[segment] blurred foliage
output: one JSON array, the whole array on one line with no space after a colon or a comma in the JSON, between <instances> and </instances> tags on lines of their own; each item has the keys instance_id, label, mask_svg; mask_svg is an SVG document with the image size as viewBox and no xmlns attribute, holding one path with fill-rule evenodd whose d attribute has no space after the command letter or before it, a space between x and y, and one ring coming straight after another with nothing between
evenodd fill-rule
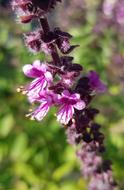
<instances>
[{"instance_id":1,"label":"blurred foliage","mask_svg":"<svg viewBox=\"0 0 124 190\"><path fill-rule=\"evenodd\" d=\"M28 120L25 115L28 111L29 106L25 97L16 93L16 89L18 86L27 82L22 72L22 65L30 63L37 58L44 59L44 55L33 55L28 52L23 44L21 37L22 32L30 30L31 26L24 27L16 24L9 11L5 8L0 8L0 91L0 190L75 190L86 190L87 187L85 182L80 174L78 162L75 155L75 150L67 144L63 128L55 121L54 117L50 114L40 123ZM91 13L87 16L87 20L81 27L75 28L73 24L69 26L71 32L74 36L73 43L80 44L80 47L72 53L75 57L75 62L81 63L87 71L91 69L96 69L108 86L108 90L106 94L96 98L94 101L94 106L101 110L101 114L96 119L99 123L103 125L103 130L105 134L107 150L105 157L110 158L113 163L114 174L119 182L119 190L124 190L124 183L123 179L124 175L124 126L124 115L123 82L119 77L119 66L115 68L115 67L111 61L111 57L113 53L111 48L113 43L119 43L113 38L112 31L108 31L100 38L91 31L94 23L94 18ZM123 52L124 48L122 44L119 51ZM5 0L0 2L5 6Z\"/></svg>"}]
</instances>

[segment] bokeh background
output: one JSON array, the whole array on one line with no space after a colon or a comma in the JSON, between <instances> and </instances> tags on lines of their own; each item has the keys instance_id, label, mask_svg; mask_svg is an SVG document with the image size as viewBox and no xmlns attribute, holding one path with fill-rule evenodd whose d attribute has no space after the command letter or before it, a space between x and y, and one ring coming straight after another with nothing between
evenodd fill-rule
<instances>
[{"instance_id":1,"label":"bokeh background","mask_svg":"<svg viewBox=\"0 0 124 190\"><path fill-rule=\"evenodd\" d=\"M26 83L27 81L22 72L22 65L32 63L37 57L44 61L44 56L42 54L35 56L28 52L23 43L22 33L30 30L35 26L25 26L17 24L11 11L7 0L0 0L0 190L76 190L87 190L87 185L80 173L79 163L75 155L75 151L66 141L66 137L64 133L64 129L57 123L52 115L53 111L41 122L31 121L24 117L28 111L29 106L25 97L16 92L16 88L21 85ZM96 108L100 109L101 113L96 119L103 126L102 130L105 132L107 151L104 157L112 159L114 173L119 185L119 190L124 190L124 97L124 11L124 2L120 0L116 0L117 4L114 11L112 7L114 0L65 0L63 4L59 5L56 9L56 13L52 14L52 20L50 16L51 27L55 26L60 26L64 29L70 31L74 37L72 42L80 45L80 47L72 53L75 57L75 62L80 63L84 66L86 70L95 69L100 75L107 85L108 89L106 93L96 98L93 104Z\"/></svg>"}]
</instances>

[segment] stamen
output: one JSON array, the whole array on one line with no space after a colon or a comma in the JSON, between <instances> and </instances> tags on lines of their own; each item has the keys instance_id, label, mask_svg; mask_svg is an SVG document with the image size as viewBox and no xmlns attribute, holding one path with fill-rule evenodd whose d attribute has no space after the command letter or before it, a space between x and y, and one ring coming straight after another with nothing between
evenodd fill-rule
<instances>
[{"instance_id":1,"label":"stamen","mask_svg":"<svg viewBox=\"0 0 124 190\"><path fill-rule=\"evenodd\" d=\"M28 118L29 116L30 118L32 113L29 113L24 116L26 117Z\"/></svg>"},{"instance_id":2,"label":"stamen","mask_svg":"<svg viewBox=\"0 0 124 190\"><path fill-rule=\"evenodd\" d=\"M25 91L24 89L22 92L23 95L26 95L27 93L26 89Z\"/></svg>"},{"instance_id":3,"label":"stamen","mask_svg":"<svg viewBox=\"0 0 124 190\"><path fill-rule=\"evenodd\" d=\"M27 94L27 91L23 88L25 87L21 86L19 87L15 90L19 93L23 93L21 94L25 95Z\"/></svg>"},{"instance_id":4,"label":"stamen","mask_svg":"<svg viewBox=\"0 0 124 190\"><path fill-rule=\"evenodd\" d=\"M22 89L18 88L16 90L18 93L22 91L20 90Z\"/></svg>"},{"instance_id":5,"label":"stamen","mask_svg":"<svg viewBox=\"0 0 124 190\"><path fill-rule=\"evenodd\" d=\"M30 112L34 111L30 108L29 111Z\"/></svg>"},{"instance_id":6,"label":"stamen","mask_svg":"<svg viewBox=\"0 0 124 190\"><path fill-rule=\"evenodd\" d=\"M35 120L34 116L33 116L29 119L33 121L34 120Z\"/></svg>"},{"instance_id":7,"label":"stamen","mask_svg":"<svg viewBox=\"0 0 124 190\"><path fill-rule=\"evenodd\" d=\"M21 86L16 89L17 92L22 92L24 88L25 87Z\"/></svg>"}]
</instances>

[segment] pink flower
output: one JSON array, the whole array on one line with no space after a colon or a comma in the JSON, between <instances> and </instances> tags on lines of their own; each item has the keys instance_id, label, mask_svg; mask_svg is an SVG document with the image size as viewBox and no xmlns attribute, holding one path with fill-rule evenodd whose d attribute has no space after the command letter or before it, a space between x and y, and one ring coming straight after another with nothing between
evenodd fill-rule
<instances>
[{"instance_id":1,"label":"pink flower","mask_svg":"<svg viewBox=\"0 0 124 190\"><path fill-rule=\"evenodd\" d=\"M65 71L65 73L61 75L61 83L63 84L68 88L69 87L71 87L75 84L76 80L76 76L77 78L80 74L80 72L74 71Z\"/></svg>"},{"instance_id":2,"label":"pink flower","mask_svg":"<svg viewBox=\"0 0 124 190\"><path fill-rule=\"evenodd\" d=\"M67 141L68 143L72 145L76 145L76 143L79 142L77 141L81 139L81 134L78 134L77 132L75 123L74 123L66 129Z\"/></svg>"},{"instance_id":3,"label":"pink flower","mask_svg":"<svg viewBox=\"0 0 124 190\"><path fill-rule=\"evenodd\" d=\"M30 32L26 34L24 34L25 43L26 45L29 49L29 51L31 51L33 53L37 53L41 51L41 46L42 40L41 42L42 31L40 30L35 30L37 31Z\"/></svg>"},{"instance_id":4,"label":"pink flower","mask_svg":"<svg viewBox=\"0 0 124 190\"><path fill-rule=\"evenodd\" d=\"M12 8L14 9L18 7L23 8L21 9L27 10L27 9L31 11L32 11L32 8L35 8L36 11L38 8L38 12L40 13L40 16L42 12L42 16L43 15L48 12L53 8L54 8L57 2L61 2L61 0L12 0Z\"/></svg>"},{"instance_id":5,"label":"pink flower","mask_svg":"<svg viewBox=\"0 0 124 190\"><path fill-rule=\"evenodd\" d=\"M113 11L116 1L111 0L113 1L109 0L105 0L103 3L103 10L104 14L108 17L112 17L113 15Z\"/></svg>"},{"instance_id":6,"label":"pink flower","mask_svg":"<svg viewBox=\"0 0 124 190\"><path fill-rule=\"evenodd\" d=\"M38 60L37 60L31 65L32 64L28 64L23 67L23 71L26 76L31 78L35 78L34 79L30 84L26 86L25 90L29 98L30 102L34 102L36 97L38 97L42 90L46 89L47 86L51 83L53 79L52 75L48 70L47 65L43 64Z\"/></svg>"},{"instance_id":7,"label":"pink flower","mask_svg":"<svg viewBox=\"0 0 124 190\"><path fill-rule=\"evenodd\" d=\"M68 51L70 48L70 44L68 39L63 39L61 45L61 51L64 52L68 52Z\"/></svg>"},{"instance_id":8,"label":"pink flower","mask_svg":"<svg viewBox=\"0 0 124 190\"><path fill-rule=\"evenodd\" d=\"M90 84L91 87L93 91L100 93L101 93L105 92L106 88L106 86L100 79L98 74L94 71L90 71L88 75L89 80Z\"/></svg>"},{"instance_id":9,"label":"pink flower","mask_svg":"<svg viewBox=\"0 0 124 190\"><path fill-rule=\"evenodd\" d=\"M18 21L22 23L26 23L24 24L31 22L33 18L34 19L36 16L36 8L33 4L31 0L12 0L11 6L12 4L12 9L15 10L18 18Z\"/></svg>"},{"instance_id":10,"label":"pink flower","mask_svg":"<svg viewBox=\"0 0 124 190\"><path fill-rule=\"evenodd\" d=\"M49 54L47 55L51 54L52 50L51 48L51 44L52 44L54 40L52 41L44 42L44 34L42 30L38 29L32 32L30 32L26 34L24 34L25 43L26 45L32 53L37 53L42 51L43 52L46 54Z\"/></svg>"},{"instance_id":11,"label":"pink flower","mask_svg":"<svg viewBox=\"0 0 124 190\"><path fill-rule=\"evenodd\" d=\"M124 1L122 0L121 0L116 3L115 12L116 19L118 24L122 25L123 27L124 25Z\"/></svg>"},{"instance_id":12,"label":"pink flower","mask_svg":"<svg viewBox=\"0 0 124 190\"><path fill-rule=\"evenodd\" d=\"M31 117L31 119L35 119L39 121L40 121L45 117L49 110L51 106L55 104L57 98L56 94L52 93L54 92L48 91L42 91L40 95L35 99L37 103L41 103L39 107L37 108L32 112L26 115L27 117Z\"/></svg>"},{"instance_id":13,"label":"pink flower","mask_svg":"<svg viewBox=\"0 0 124 190\"><path fill-rule=\"evenodd\" d=\"M71 119L72 119L74 112L74 108L78 110L81 110L85 108L85 102L80 99L80 95L76 93L72 94L67 90L64 90L62 94L60 95L59 100L58 99L60 106L62 103L62 105L59 110L57 114L57 120L61 123L67 125L70 120Z\"/></svg>"},{"instance_id":14,"label":"pink flower","mask_svg":"<svg viewBox=\"0 0 124 190\"><path fill-rule=\"evenodd\" d=\"M48 55L50 55L52 52L51 44L53 43L48 43L42 42L41 47L41 51Z\"/></svg>"},{"instance_id":15,"label":"pink flower","mask_svg":"<svg viewBox=\"0 0 124 190\"><path fill-rule=\"evenodd\" d=\"M91 179L89 186L89 190L114 190L115 188L115 186L113 184L114 180L113 182L112 171L110 170L107 171L102 173L95 174Z\"/></svg>"},{"instance_id":16,"label":"pink flower","mask_svg":"<svg viewBox=\"0 0 124 190\"><path fill-rule=\"evenodd\" d=\"M11 3L13 11L14 10L18 8L20 8L24 11L27 11L28 10L28 6L26 5L29 5L31 2L31 0L12 0Z\"/></svg>"}]
</instances>

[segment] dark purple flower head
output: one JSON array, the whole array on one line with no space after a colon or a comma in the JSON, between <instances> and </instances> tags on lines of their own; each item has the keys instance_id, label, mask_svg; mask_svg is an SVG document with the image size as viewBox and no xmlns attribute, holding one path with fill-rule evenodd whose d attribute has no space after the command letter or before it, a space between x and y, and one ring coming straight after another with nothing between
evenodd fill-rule
<instances>
[{"instance_id":1,"label":"dark purple flower head","mask_svg":"<svg viewBox=\"0 0 124 190\"><path fill-rule=\"evenodd\" d=\"M37 53L42 51L43 52L46 54L51 54L52 50L52 46L51 46L54 42L55 41L55 37L53 35L49 35L53 33L44 34L42 30L38 30L25 34L24 35L25 39L25 43L26 45L32 53Z\"/></svg>"},{"instance_id":2,"label":"dark purple flower head","mask_svg":"<svg viewBox=\"0 0 124 190\"><path fill-rule=\"evenodd\" d=\"M89 107L89 108L86 109L85 112L88 118L91 118L89 119L94 120L95 116L99 113L99 110L94 108Z\"/></svg>"},{"instance_id":3,"label":"dark purple flower head","mask_svg":"<svg viewBox=\"0 0 124 190\"><path fill-rule=\"evenodd\" d=\"M63 54L65 54L71 52L76 46L71 46L69 40L71 37L71 35L65 32L63 32L59 29L55 29L52 33L52 31L47 32L49 33L45 33L41 30L39 29L32 32L30 32L26 34L24 34L25 39L25 43L27 47L28 47L30 51L36 53L42 51L46 54L50 54L52 53L53 45L56 45L60 50Z\"/></svg>"},{"instance_id":4,"label":"dark purple flower head","mask_svg":"<svg viewBox=\"0 0 124 190\"><path fill-rule=\"evenodd\" d=\"M68 38L61 38L57 40L56 43L61 52L61 53L65 54L69 54L71 52L77 47L79 46L77 45L70 45L70 42Z\"/></svg>"},{"instance_id":5,"label":"dark purple flower head","mask_svg":"<svg viewBox=\"0 0 124 190\"><path fill-rule=\"evenodd\" d=\"M90 71L88 75L89 81L90 86L93 91L97 93L101 93L105 92L106 88L105 84L101 81L98 74L94 71Z\"/></svg>"},{"instance_id":6,"label":"dark purple flower head","mask_svg":"<svg viewBox=\"0 0 124 190\"><path fill-rule=\"evenodd\" d=\"M25 42L26 46L30 49L28 50L32 52L32 53L36 53L41 51L41 43L42 45L41 37L43 32L41 31L43 30L36 30L36 31L25 34L24 33Z\"/></svg>"},{"instance_id":7,"label":"dark purple flower head","mask_svg":"<svg viewBox=\"0 0 124 190\"><path fill-rule=\"evenodd\" d=\"M31 0L34 5L45 12L47 12L51 9L54 8L57 2L61 2L63 0Z\"/></svg>"},{"instance_id":8,"label":"dark purple flower head","mask_svg":"<svg viewBox=\"0 0 124 190\"><path fill-rule=\"evenodd\" d=\"M65 65L72 64L72 62L74 58L71 56L66 56L68 55L60 57L62 65L67 66Z\"/></svg>"},{"instance_id":9,"label":"dark purple flower head","mask_svg":"<svg viewBox=\"0 0 124 190\"><path fill-rule=\"evenodd\" d=\"M55 83L57 84L52 84L49 88L49 90L51 90L55 92L53 93L60 94L65 90L65 85L60 82Z\"/></svg>"},{"instance_id":10,"label":"dark purple flower head","mask_svg":"<svg viewBox=\"0 0 124 190\"><path fill-rule=\"evenodd\" d=\"M32 21L32 19L33 19L38 15L36 14L37 10L35 6L34 6L31 0L12 0L11 4L13 9L13 11L14 9L17 15L18 21L22 23L28 23Z\"/></svg>"},{"instance_id":11,"label":"dark purple flower head","mask_svg":"<svg viewBox=\"0 0 124 190\"><path fill-rule=\"evenodd\" d=\"M32 11L31 8L32 5L33 7L32 2L31 0L12 0L11 3L12 7L14 10L19 8L23 10L24 11Z\"/></svg>"},{"instance_id":12,"label":"dark purple flower head","mask_svg":"<svg viewBox=\"0 0 124 190\"><path fill-rule=\"evenodd\" d=\"M68 72L66 70L65 74L61 74L60 77L61 75L61 80L62 84L63 84L67 87L72 87L76 82L76 77L80 74L74 71Z\"/></svg>"},{"instance_id":13,"label":"dark purple flower head","mask_svg":"<svg viewBox=\"0 0 124 190\"><path fill-rule=\"evenodd\" d=\"M76 78L80 76L80 72L84 69L83 68L81 65L77 64L75 64L67 60L66 62L65 60L65 62L61 68L60 72L61 82L64 84L66 85L64 86L71 87L77 82L76 79Z\"/></svg>"},{"instance_id":14,"label":"dark purple flower head","mask_svg":"<svg viewBox=\"0 0 124 190\"><path fill-rule=\"evenodd\" d=\"M93 90L90 85L89 78L85 76L83 77L82 77L78 80L77 85L75 89L76 92L80 94L82 100L84 100L87 105L90 103L93 97L93 92L92 94Z\"/></svg>"},{"instance_id":15,"label":"dark purple flower head","mask_svg":"<svg viewBox=\"0 0 124 190\"><path fill-rule=\"evenodd\" d=\"M76 72L80 72L84 69L83 68L80 64L73 63L72 60L73 62L73 57L69 56L62 56L61 59L62 68L61 69L65 72L70 72L74 71Z\"/></svg>"},{"instance_id":16,"label":"dark purple flower head","mask_svg":"<svg viewBox=\"0 0 124 190\"><path fill-rule=\"evenodd\" d=\"M76 87L76 91L80 92L81 95L85 95L90 93L91 91L89 83L89 78L84 76L85 77L83 77L79 79Z\"/></svg>"},{"instance_id":17,"label":"dark purple flower head","mask_svg":"<svg viewBox=\"0 0 124 190\"><path fill-rule=\"evenodd\" d=\"M72 46L70 45L70 41L69 41L72 37L73 36L69 34L69 33L61 31L59 28L55 28L54 33L58 36L58 40L57 38L56 43L58 47L63 54L67 54L71 52L71 50L72 52L74 48L78 47L78 45L74 45Z\"/></svg>"},{"instance_id":18,"label":"dark purple flower head","mask_svg":"<svg viewBox=\"0 0 124 190\"><path fill-rule=\"evenodd\" d=\"M17 15L17 18L18 16L20 22L23 23L28 23L32 21L32 19L44 16L47 12L48 12L53 8L54 8L57 2L61 2L61 0L12 0L11 5L12 5L12 9L16 11Z\"/></svg>"}]
</instances>

